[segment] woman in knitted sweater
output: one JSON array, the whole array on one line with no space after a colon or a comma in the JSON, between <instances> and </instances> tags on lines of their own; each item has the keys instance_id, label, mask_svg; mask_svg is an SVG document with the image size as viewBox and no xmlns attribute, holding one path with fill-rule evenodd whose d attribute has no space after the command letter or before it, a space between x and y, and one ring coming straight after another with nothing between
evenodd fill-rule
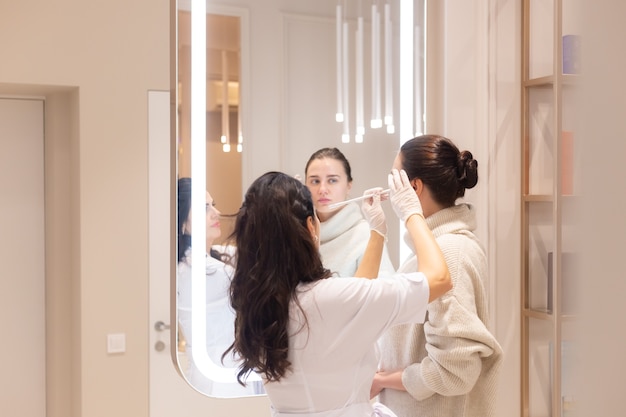
<instances>
[{"instance_id":1,"label":"woman in knitted sweater","mask_svg":"<svg viewBox=\"0 0 626 417\"><path fill-rule=\"evenodd\" d=\"M496 380L502 357L501 347L488 328L488 302L485 291L487 268L485 253L474 233L476 227L475 208L469 204L455 202L464 195L465 189L474 187L478 181L477 164L469 150L461 152L449 139L434 135L423 135L410 140L403 145L394 163L394 168L405 170L422 204L426 221L441 248L449 268L453 283L453 290L428 305L427 320L422 324L399 325L388 330L379 341L381 356L379 371L375 376L371 396L379 395L379 401L402 417L426 416L431 417L488 417L494 415L496 396ZM415 268L418 260L414 254L401 265L399 272Z\"/></svg>"},{"instance_id":2,"label":"woman in knitted sweater","mask_svg":"<svg viewBox=\"0 0 626 417\"><path fill-rule=\"evenodd\" d=\"M311 155L305 167L305 184L311 192L316 210L321 223L319 250L325 267L329 269L335 276L344 277L353 277L363 257L370 234L370 228L367 221L363 218L359 204L351 203L334 210L327 210L328 205L346 200L352 187L351 167L343 153L336 148L322 148ZM385 244L379 272L379 276L387 276L393 274L395 270L389 256Z\"/></svg>"}]
</instances>

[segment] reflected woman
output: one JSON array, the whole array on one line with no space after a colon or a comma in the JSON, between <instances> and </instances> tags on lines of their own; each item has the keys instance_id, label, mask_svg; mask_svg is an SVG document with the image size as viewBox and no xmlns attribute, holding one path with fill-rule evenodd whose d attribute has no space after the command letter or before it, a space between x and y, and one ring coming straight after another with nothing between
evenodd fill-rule
<instances>
[{"instance_id":1,"label":"reflected woman","mask_svg":"<svg viewBox=\"0 0 626 417\"><path fill-rule=\"evenodd\" d=\"M189 383L199 391L210 396L223 397L235 397L245 395L262 394L263 390L261 384L251 384L245 388L236 383L235 374L237 363L231 356L226 356L222 363L222 354L234 341L234 312L230 306L228 293L233 269L226 261L232 257L233 253L232 247L212 245L221 235L220 214L209 192L206 192L206 240L209 253L206 257L205 271L206 297L206 342L200 339L199 343L206 343L206 353L217 380L213 380L203 374L198 364L198 359L193 356L193 347L196 342L192 330L192 301L191 244L192 217L191 208L191 178L180 178L178 182L178 254L177 277L178 322L186 343L185 348L189 366L184 372ZM230 382L219 381L225 377L217 377L218 374L227 375L230 369L232 377Z\"/></svg>"},{"instance_id":2,"label":"reflected woman","mask_svg":"<svg viewBox=\"0 0 626 417\"><path fill-rule=\"evenodd\" d=\"M322 148L312 154L305 167L305 183L311 193L320 222L320 243L319 248L324 266L340 277L353 277L360 263L366 248L370 233L370 228L367 221L363 217L359 205L354 202L333 210L327 209L329 205L347 200L353 183L349 161L338 148ZM395 270L389 256L385 245L383 251L380 269L380 276L386 276L393 274Z\"/></svg>"}]
</instances>

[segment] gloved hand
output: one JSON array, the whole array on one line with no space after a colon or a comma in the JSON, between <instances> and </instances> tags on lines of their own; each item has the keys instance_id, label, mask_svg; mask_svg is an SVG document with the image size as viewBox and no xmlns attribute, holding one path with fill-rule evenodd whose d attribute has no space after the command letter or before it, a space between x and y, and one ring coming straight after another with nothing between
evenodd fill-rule
<instances>
[{"instance_id":1,"label":"gloved hand","mask_svg":"<svg viewBox=\"0 0 626 417\"><path fill-rule=\"evenodd\" d=\"M393 208L398 217L405 223L409 217L415 214L423 216L423 210L419 199L409 180L405 171L403 170L392 169L392 171L388 176L388 182L390 190L390 200Z\"/></svg>"},{"instance_id":2,"label":"gloved hand","mask_svg":"<svg viewBox=\"0 0 626 417\"><path fill-rule=\"evenodd\" d=\"M385 216L381 203L381 192L384 190L380 187L376 187L364 191L363 195L371 197L364 199L361 206L361 210L365 218L368 222L370 226L370 229L375 231L386 238L387 228Z\"/></svg>"}]
</instances>

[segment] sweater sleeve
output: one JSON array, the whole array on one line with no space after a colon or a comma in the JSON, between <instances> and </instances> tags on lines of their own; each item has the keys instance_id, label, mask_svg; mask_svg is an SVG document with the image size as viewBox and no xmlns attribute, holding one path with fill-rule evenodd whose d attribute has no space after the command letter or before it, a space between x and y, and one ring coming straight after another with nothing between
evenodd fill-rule
<instances>
[{"instance_id":1,"label":"sweater sleeve","mask_svg":"<svg viewBox=\"0 0 626 417\"><path fill-rule=\"evenodd\" d=\"M458 243L452 245L448 242L441 245L453 279L453 290L428 306L428 318L424 325L427 356L419 363L415 363L404 369L402 381L408 393L418 400L426 399L436 393L445 396L463 395L471 391L482 372L483 359L500 351L499 345L479 316L486 313L480 271L475 266L485 259L470 259L476 251L462 249Z\"/></svg>"}]
</instances>

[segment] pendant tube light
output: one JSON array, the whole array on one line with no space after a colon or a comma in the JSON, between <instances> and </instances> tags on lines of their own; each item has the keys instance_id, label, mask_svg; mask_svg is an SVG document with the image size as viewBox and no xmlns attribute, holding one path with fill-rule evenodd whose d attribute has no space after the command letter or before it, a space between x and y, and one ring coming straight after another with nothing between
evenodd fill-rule
<instances>
[{"instance_id":1,"label":"pendant tube light","mask_svg":"<svg viewBox=\"0 0 626 417\"><path fill-rule=\"evenodd\" d=\"M342 83L343 79L343 54L342 50L343 44L343 18L341 0L340 0L336 6L336 79L337 85L336 89L337 97L337 104L336 121L340 123L344 121L343 104L343 87Z\"/></svg>"},{"instance_id":2,"label":"pendant tube light","mask_svg":"<svg viewBox=\"0 0 626 417\"><path fill-rule=\"evenodd\" d=\"M227 50L222 50L222 103L221 116L222 132L221 141L223 145L223 152L230 152L230 132L229 101L229 85L228 62Z\"/></svg>"},{"instance_id":3,"label":"pendant tube light","mask_svg":"<svg viewBox=\"0 0 626 417\"><path fill-rule=\"evenodd\" d=\"M376 1L374 0L372 7L372 25L372 45L371 60L372 68L371 72L372 82L372 115L370 123L370 128L382 128L380 90L380 72L381 67L380 62L380 15Z\"/></svg>"},{"instance_id":4,"label":"pendant tube light","mask_svg":"<svg viewBox=\"0 0 626 417\"><path fill-rule=\"evenodd\" d=\"M364 20L362 16L359 16L357 20L357 26L355 40L355 79L356 83L355 88L355 116L356 124L355 143L362 143L365 132L364 115L364 63L363 58L364 36Z\"/></svg>"},{"instance_id":5,"label":"pendant tube light","mask_svg":"<svg viewBox=\"0 0 626 417\"><path fill-rule=\"evenodd\" d=\"M343 77L342 84L343 90L342 94L343 98L343 109L344 113L342 143L349 143L350 139L349 118L349 85L348 80L349 76L348 71L349 67L348 56L348 39L349 41L348 32L348 24L345 20L342 25L343 26L342 37L343 42L342 45L342 61Z\"/></svg>"},{"instance_id":6,"label":"pendant tube light","mask_svg":"<svg viewBox=\"0 0 626 417\"><path fill-rule=\"evenodd\" d=\"M241 77L241 71L238 77L239 81L237 83L237 94L238 98L237 111L237 152L241 153L243 149L243 142L242 123L242 119L241 112L242 104L241 83L240 85ZM238 51L238 60L241 64L241 55Z\"/></svg>"},{"instance_id":7,"label":"pendant tube light","mask_svg":"<svg viewBox=\"0 0 626 417\"><path fill-rule=\"evenodd\" d=\"M391 19L391 6L389 2L386 2L384 6L384 53L385 57L384 61L385 65L385 112L384 123L387 128L387 133L391 134L395 133L395 128L393 118L393 92L392 63L393 55L392 38L393 30Z\"/></svg>"},{"instance_id":8,"label":"pendant tube light","mask_svg":"<svg viewBox=\"0 0 626 417\"><path fill-rule=\"evenodd\" d=\"M424 117L423 119L422 94L422 85L420 81L422 76L421 59L421 51L424 49L420 39L420 31L419 26L415 26L415 46L417 50L414 57L415 79L414 97L415 113L414 119L415 121L415 127L414 131L415 136L423 135L423 125Z\"/></svg>"}]
</instances>

